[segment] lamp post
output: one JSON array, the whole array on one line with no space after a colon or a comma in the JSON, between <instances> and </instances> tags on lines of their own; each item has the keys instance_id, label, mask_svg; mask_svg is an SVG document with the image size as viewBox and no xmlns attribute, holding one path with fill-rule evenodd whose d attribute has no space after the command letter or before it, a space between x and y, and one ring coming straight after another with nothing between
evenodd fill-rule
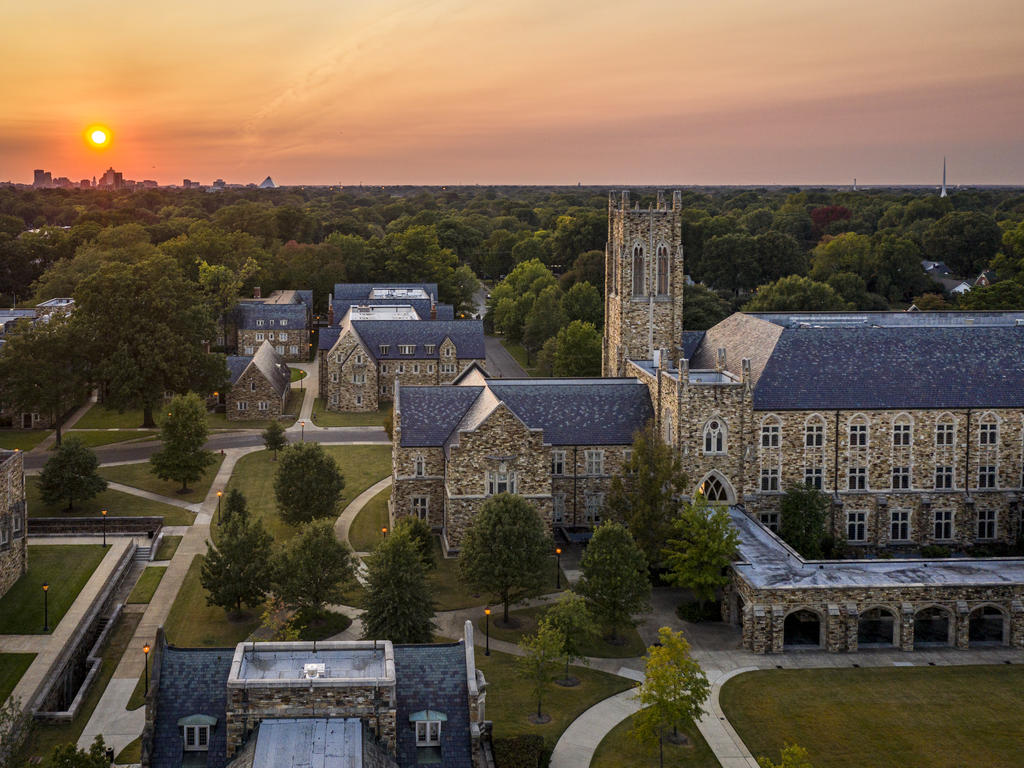
<instances>
[{"instance_id":1,"label":"lamp post","mask_svg":"<svg viewBox=\"0 0 1024 768\"><path fill-rule=\"evenodd\" d=\"M149 644L144 644L143 650L145 657L145 693L148 694L148 658L150 650Z\"/></svg>"},{"instance_id":2,"label":"lamp post","mask_svg":"<svg viewBox=\"0 0 1024 768\"><path fill-rule=\"evenodd\" d=\"M50 630L48 624L48 593L49 585L47 581L42 584L42 588L44 595L44 625L43 632L47 634Z\"/></svg>"},{"instance_id":3,"label":"lamp post","mask_svg":"<svg viewBox=\"0 0 1024 768\"><path fill-rule=\"evenodd\" d=\"M383 538L386 539L388 532L388 528L383 526L381 530Z\"/></svg>"},{"instance_id":4,"label":"lamp post","mask_svg":"<svg viewBox=\"0 0 1024 768\"><path fill-rule=\"evenodd\" d=\"M556 588L560 590L560 557L562 553L562 548L556 548Z\"/></svg>"},{"instance_id":5,"label":"lamp post","mask_svg":"<svg viewBox=\"0 0 1024 768\"><path fill-rule=\"evenodd\" d=\"M217 524L220 525L221 515L221 500L223 492L218 490L217 495Z\"/></svg>"},{"instance_id":6,"label":"lamp post","mask_svg":"<svg viewBox=\"0 0 1024 768\"><path fill-rule=\"evenodd\" d=\"M305 423L303 419L301 422L300 420L301 434L301 441L305 442L304 441L304 429Z\"/></svg>"},{"instance_id":7,"label":"lamp post","mask_svg":"<svg viewBox=\"0 0 1024 768\"><path fill-rule=\"evenodd\" d=\"M491 613L491 609L485 607L485 629L486 637L485 652L485 656L490 656L489 643L489 618Z\"/></svg>"},{"instance_id":8,"label":"lamp post","mask_svg":"<svg viewBox=\"0 0 1024 768\"><path fill-rule=\"evenodd\" d=\"M104 509L101 511L102 519L103 541L103 547L106 548L106 522L108 510Z\"/></svg>"}]
</instances>

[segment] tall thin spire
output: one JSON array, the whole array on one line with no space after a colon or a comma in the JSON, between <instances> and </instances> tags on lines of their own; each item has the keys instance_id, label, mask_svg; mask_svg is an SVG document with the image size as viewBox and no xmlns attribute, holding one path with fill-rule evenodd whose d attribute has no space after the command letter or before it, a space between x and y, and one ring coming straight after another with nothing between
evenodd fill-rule
<instances>
[{"instance_id":1,"label":"tall thin spire","mask_svg":"<svg viewBox=\"0 0 1024 768\"><path fill-rule=\"evenodd\" d=\"M940 194L940 198L944 198L948 196L946 182L946 158L944 155L943 162L943 167L942 184Z\"/></svg>"}]
</instances>

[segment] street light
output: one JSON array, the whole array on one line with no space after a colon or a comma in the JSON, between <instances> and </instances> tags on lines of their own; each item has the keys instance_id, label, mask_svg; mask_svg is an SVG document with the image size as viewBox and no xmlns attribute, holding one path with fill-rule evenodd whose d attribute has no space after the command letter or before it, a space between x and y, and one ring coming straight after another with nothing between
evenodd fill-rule
<instances>
[{"instance_id":1,"label":"street light","mask_svg":"<svg viewBox=\"0 0 1024 768\"><path fill-rule=\"evenodd\" d=\"M48 594L49 584L45 581L42 585L42 587L44 594L44 624L43 633L49 633L50 629L48 625Z\"/></svg>"},{"instance_id":2,"label":"street light","mask_svg":"<svg viewBox=\"0 0 1024 768\"><path fill-rule=\"evenodd\" d=\"M149 644L144 644L143 650L145 657L145 693L148 694L148 658L150 650Z\"/></svg>"},{"instance_id":3,"label":"street light","mask_svg":"<svg viewBox=\"0 0 1024 768\"><path fill-rule=\"evenodd\" d=\"M388 528L383 526L381 530L383 538L386 539L388 532Z\"/></svg>"},{"instance_id":4,"label":"street light","mask_svg":"<svg viewBox=\"0 0 1024 768\"><path fill-rule=\"evenodd\" d=\"M220 525L221 515L221 503L222 491L217 491L217 498L218 499L217 506L217 524Z\"/></svg>"},{"instance_id":5,"label":"street light","mask_svg":"<svg viewBox=\"0 0 1024 768\"><path fill-rule=\"evenodd\" d=\"M491 609L485 607L485 627L486 635L485 656L490 656L489 643L489 618L491 613Z\"/></svg>"},{"instance_id":6,"label":"street light","mask_svg":"<svg viewBox=\"0 0 1024 768\"><path fill-rule=\"evenodd\" d=\"M560 590L560 557L562 553L562 548L556 548L556 588Z\"/></svg>"},{"instance_id":7,"label":"street light","mask_svg":"<svg viewBox=\"0 0 1024 768\"><path fill-rule=\"evenodd\" d=\"M108 510L105 509L101 510L102 520L103 539L103 543L104 549L106 546L106 522Z\"/></svg>"},{"instance_id":8,"label":"street light","mask_svg":"<svg viewBox=\"0 0 1024 768\"><path fill-rule=\"evenodd\" d=\"M300 421L301 433L301 441L305 442L304 441L304 428L305 424L304 420Z\"/></svg>"}]
</instances>

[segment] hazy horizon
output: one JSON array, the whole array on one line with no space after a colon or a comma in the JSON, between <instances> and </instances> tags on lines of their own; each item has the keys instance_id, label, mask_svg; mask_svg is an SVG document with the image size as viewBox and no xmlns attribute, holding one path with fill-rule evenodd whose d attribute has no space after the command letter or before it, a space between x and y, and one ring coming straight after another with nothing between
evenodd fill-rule
<instances>
[{"instance_id":1,"label":"hazy horizon","mask_svg":"<svg viewBox=\"0 0 1024 768\"><path fill-rule=\"evenodd\" d=\"M59 0L8 8L0 39L10 66L0 86L0 179L30 184L36 167L73 179L98 177L110 165L136 180L258 183L269 174L279 185L457 185L714 186L814 185L938 186L946 155L949 185L1024 185L1024 57L1020 56L1024 4L1014 0L868 0L836 11L811 0L727 0L710 4L655 0L636 10L597 0L510 0L482 5L459 0L366 2L298 0L284 9L264 1L181 2L165 7L111 0L104 7ZM89 125L106 125L114 136L109 148L89 148L83 134Z\"/></svg>"}]
</instances>

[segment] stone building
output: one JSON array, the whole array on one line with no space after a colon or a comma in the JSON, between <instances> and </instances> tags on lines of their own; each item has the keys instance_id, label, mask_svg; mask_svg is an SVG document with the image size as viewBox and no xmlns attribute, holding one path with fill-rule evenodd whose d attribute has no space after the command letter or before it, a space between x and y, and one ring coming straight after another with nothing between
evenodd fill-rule
<instances>
[{"instance_id":1,"label":"stone building","mask_svg":"<svg viewBox=\"0 0 1024 768\"><path fill-rule=\"evenodd\" d=\"M234 649L181 649L168 646L161 631L158 637L143 737L142 764L148 768L170 768L198 764L213 768L267 768L344 765L372 768L408 768L426 763L468 768L484 764L489 748L485 719L486 679L476 667L471 624L466 622L466 638L456 643L409 646L383 641L347 641L242 643Z\"/></svg>"},{"instance_id":2,"label":"stone building","mask_svg":"<svg viewBox=\"0 0 1024 768\"><path fill-rule=\"evenodd\" d=\"M27 541L27 510L25 490L23 455L20 451L12 451L0 450L0 596L4 595L19 578L27 572L28 564Z\"/></svg>"},{"instance_id":3,"label":"stone building","mask_svg":"<svg viewBox=\"0 0 1024 768\"><path fill-rule=\"evenodd\" d=\"M321 330L319 338L319 363L320 391L328 410L343 411L373 411L393 399L397 384L441 384L451 382L474 364L482 364L486 356L482 321L423 319L413 304L382 303L384 299L375 299L369 304L333 302L332 308L344 308L344 314L337 324ZM389 296L396 291L427 294L420 289L388 289ZM426 300L436 316L436 306L428 296ZM425 299L411 298L409 302L420 302Z\"/></svg>"},{"instance_id":4,"label":"stone building","mask_svg":"<svg viewBox=\"0 0 1024 768\"><path fill-rule=\"evenodd\" d=\"M391 523L406 515L416 515L440 532L445 553L455 553L469 524L487 497L502 492L516 493L530 500L538 508L549 528L590 526L600 521L611 478L621 471L635 434L653 415L648 388L635 379L489 379L480 369L472 369L449 386L399 386L396 393L393 438L393 487L390 505Z\"/></svg>"},{"instance_id":5,"label":"stone building","mask_svg":"<svg viewBox=\"0 0 1024 768\"><path fill-rule=\"evenodd\" d=\"M300 362L309 360L311 351L312 309L312 291L277 291L266 298L262 298L257 287L253 299L240 302L233 313L236 330L236 346L238 353L244 356L253 355L258 347L265 341L270 343L278 354L287 362Z\"/></svg>"},{"instance_id":6,"label":"stone building","mask_svg":"<svg viewBox=\"0 0 1024 768\"><path fill-rule=\"evenodd\" d=\"M226 360L230 376L230 387L225 395L226 419L238 421L276 419L284 414L290 390L290 370L268 340L263 341L253 356L228 356Z\"/></svg>"}]
</instances>

